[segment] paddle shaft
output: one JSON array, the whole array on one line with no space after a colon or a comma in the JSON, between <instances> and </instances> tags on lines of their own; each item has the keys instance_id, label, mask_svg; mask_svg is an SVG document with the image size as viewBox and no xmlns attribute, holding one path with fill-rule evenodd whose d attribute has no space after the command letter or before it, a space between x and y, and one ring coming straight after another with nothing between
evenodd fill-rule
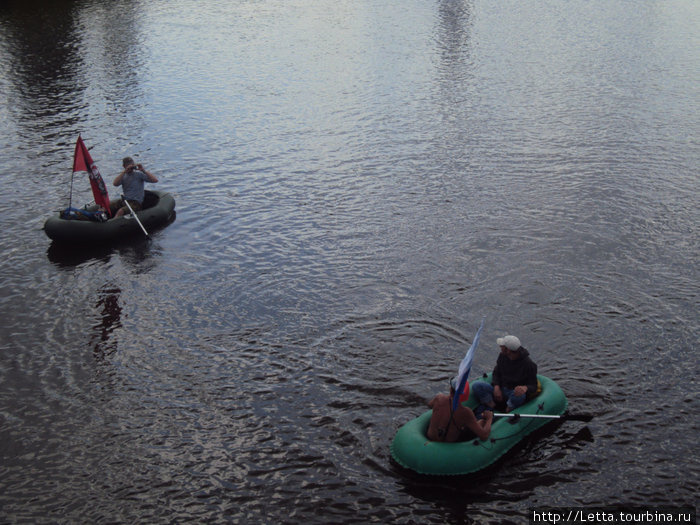
<instances>
[{"instance_id":1,"label":"paddle shaft","mask_svg":"<svg viewBox=\"0 0 700 525\"><path fill-rule=\"evenodd\" d=\"M493 413L494 417L511 417L532 418L555 419L560 419L565 416L556 415L534 414L526 414L504 413Z\"/></svg>"},{"instance_id":2,"label":"paddle shaft","mask_svg":"<svg viewBox=\"0 0 700 525\"><path fill-rule=\"evenodd\" d=\"M494 413L494 417L521 418L533 418L550 419L573 420L588 422L592 420L594 416L591 414L569 414L557 415L535 414L502 413Z\"/></svg>"},{"instance_id":3,"label":"paddle shaft","mask_svg":"<svg viewBox=\"0 0 700 525\"><path fill-rule=\"evenodd\" d=\"M146 236L148 237L149 235L143 225L138 218L126 199L122 196L123 201L129 209L133 217L134 217Z\"/></svg>"}]
</instances>

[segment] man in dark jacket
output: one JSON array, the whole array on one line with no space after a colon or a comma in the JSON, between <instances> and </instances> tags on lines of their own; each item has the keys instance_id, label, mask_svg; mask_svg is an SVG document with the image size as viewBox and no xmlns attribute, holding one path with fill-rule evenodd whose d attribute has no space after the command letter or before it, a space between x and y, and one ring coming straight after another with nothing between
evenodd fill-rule
<instances>
[{"instance_id":1,"label":"man in dark jacket","mask_svg":"<svg viewBox=\"0 0 700 525\"><path fill-rule=\"evenodd\" d=\"M481 381L472 383L471 387L478 401L485 409L493 409L497 403L506 403L506 413L511 411L524 403L530 394L534 395L537 391L537 365L530 359L528 351L523 347L517 337L510 335L496 339L501 351L492 375L492 385ZM477 413L481 412L477 408Z\"/></svg>"}]
</instances>

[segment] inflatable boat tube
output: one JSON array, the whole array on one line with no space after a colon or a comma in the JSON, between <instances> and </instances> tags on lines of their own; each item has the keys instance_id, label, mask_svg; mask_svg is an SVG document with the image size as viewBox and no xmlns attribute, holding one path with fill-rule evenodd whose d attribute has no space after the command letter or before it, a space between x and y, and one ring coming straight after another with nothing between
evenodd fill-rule
<instances>
[{"instance_id":1,"label":"inflatable boat tube","mask_svg":"<svg viewBox=\"0 0 700 525\"><path fill-rule=\"evenodd\" d=\"M135 235L144 235L143 231L133 216L127 215L102 222L87 220L65 219L58 214L47 219L44 225L44 230L47 236L55 242L88 245L110 242ZM172 195L166 192L145 190L144 208L135 214L149 233L154 228L168 223L174 216L175 201ZM89 211L96 211L97 207L93 206L85 208Z\"/></svg>"},{"instance_id":2,"label":"inflatable boat tube","mask_svg":"<svg viewBox=\"0 0 700 525\"><path fill-rule=\"evenodd\" d=\"M473 473L488 467L529 434L552 421L552 419L523 417L517 418L498 417L494 419L489 438L483 442L478 438L456 443L434 442L425 437L433 410L430 410L400 427L393 440L391 447L391 455L396 462L403 467L421 474L434 475L461 475ZM538 395L513 411L518 414L562 415L567 407L567 400L561 388L552 379L538 375L542 390ZM463 404L473 409L478 405L471 391L470 398ZM477 381L491 381L489 376Z\"/></svg>"}]
</instances>

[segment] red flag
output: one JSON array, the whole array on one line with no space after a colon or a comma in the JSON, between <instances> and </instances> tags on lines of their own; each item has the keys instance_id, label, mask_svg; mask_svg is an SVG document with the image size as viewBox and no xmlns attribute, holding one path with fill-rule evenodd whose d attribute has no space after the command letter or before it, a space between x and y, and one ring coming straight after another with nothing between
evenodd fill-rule
<instances>
[{"instance_id":1,"label":"red flag","mask_svg":"<svg viewBox=\"0 0 700 525\"><path fill-rule=\"evenodd\" d=\"M106 211L107 215L111 217L109 196L105 184L97 167L94 163L88 150L80 135L77 140L75 149L73 171L74 175L83 172L88 174L91 186L96 204L103 207Z\"/></svg>"}]
</instances>

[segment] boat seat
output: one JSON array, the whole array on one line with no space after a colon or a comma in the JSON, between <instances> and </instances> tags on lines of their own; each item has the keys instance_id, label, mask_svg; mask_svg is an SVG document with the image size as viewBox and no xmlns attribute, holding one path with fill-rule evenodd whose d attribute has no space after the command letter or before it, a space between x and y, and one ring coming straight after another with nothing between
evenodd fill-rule
<instances>
[{"instance_id":1,"label":"boat seat","mask_svg":"<svg viewBox=\"0 0 700 525\"><path fill-rule=\"evenodd\" d=\"M154 206L158 204L158 196L150 191L146 190L144 193L144 199L142 205L142 209L146 209Z\"/></svg>"},{"instance_id":2,"label":"boat seat","mask_svg":"<svg viewBox=\"0 0 700 525\"><path fill-rule=\"evenodd\" d=\"M537 389L535 393L527 395L527 401L529 401L537 397L542 391L542 385L539 379L537 381Z\"/></svg>"}]
</instances>

